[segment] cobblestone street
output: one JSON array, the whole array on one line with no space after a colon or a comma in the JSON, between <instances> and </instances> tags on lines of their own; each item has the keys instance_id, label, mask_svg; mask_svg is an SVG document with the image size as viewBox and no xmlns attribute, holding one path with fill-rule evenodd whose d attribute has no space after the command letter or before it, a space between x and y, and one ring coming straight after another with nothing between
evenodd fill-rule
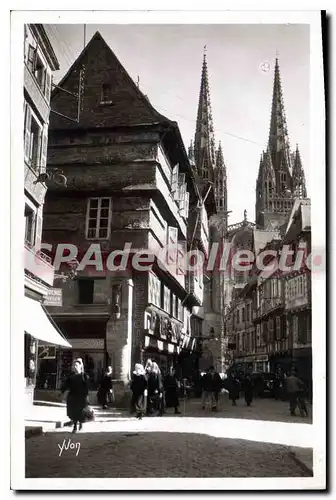
<instances>
[{"instance_id":1,"label":"cobblestone street","mask_svg":"<svg viewBox=\"0 0 336 500\"><path fill-rule=\"evenodd\" d=\"M203 411L199 400L190 400L185 406L181 404L182 416L174 416L169 409L164 417L145 418L140 422L126 412L111 409L104 411L96 409L96 421L84 425L84 429L75 435L71 434L71 428L61 428L37 437L26 440L26 477L52 478L57 477L163 477L306 477L310 474L292 458L291 450L294 445L301 448L312 464L310 419L288 416L288 403L274 400L256 400L250 409L241 404L235 408L223 400L218 413ZM66 445L78 443L76 448Z\"/></svg>"},{"instance_id":2,"label":"cobblestone street","mask_svg":"<svg viewBox=\"0 0 336 500\"><path fill-rule=\"evenodd\" d=\"M310 475L295 462L285 446L251 442L243 440L222 439L197 434L171 433L96 433L72 435L63 431L29 439L26 443L26 478L90 478L125 477L130 478L165 477L305 477ZM65 438L65 445L79 443L76 448L59 451Z\"/></svg>"}]
</instances>

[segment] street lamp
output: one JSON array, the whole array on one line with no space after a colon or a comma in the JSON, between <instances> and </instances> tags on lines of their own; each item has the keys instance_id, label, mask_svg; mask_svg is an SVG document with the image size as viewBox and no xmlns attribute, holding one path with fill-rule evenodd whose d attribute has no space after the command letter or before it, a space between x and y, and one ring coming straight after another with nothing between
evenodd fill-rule
<instances>
[{"instance_id":1,"label":"street lamp","mask_svg":"<svg viewBox=\"0 0 336 500\"><path fill-rule=\"evenodd\" d=\"M62 170L61 170L57 168L51 168L53 169L48 169L48 172L44 172L39 174L37 178L34 182L35 186L38 183L49 183L50 181L58 185L65 187L67 187L67 179ZM38 166L34 168L41 168L41 166Z\"/></svg>"}]
</instances>

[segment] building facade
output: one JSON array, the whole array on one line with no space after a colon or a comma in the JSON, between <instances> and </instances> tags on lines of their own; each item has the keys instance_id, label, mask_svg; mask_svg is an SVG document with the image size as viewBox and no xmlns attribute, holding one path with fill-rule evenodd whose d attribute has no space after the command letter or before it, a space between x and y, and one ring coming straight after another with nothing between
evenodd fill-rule
<instances>
[{"instance_id":1,"label":"building facade","mask_svg":"<svg viewBox=\"0 0 336 500\"><path fill-rule=\"evenodd\" d=\"M50 322L42 305L44 300L53 284L54 278L54 270L50 258L41 251L43 208L47 186L39 180L46 170L46 165L52 72L59 69L58 61L44 29L42 25L31 24L24 27L24 150L24 210L25 224L24 247L24 268L25 278L24 282L25 338L25 391L26 401L32 405L38 365L38 353L44 346L49 347L59 343L69 345L60 335Z\"/></svg>"},{"instance_id":2,"label":"building facade","mask_svg":"<svg viewBox=\"0 0 336 500\"><path fill-rule=\"evenodd\" d=\"M158 113L130 77L100 34L96 33L59 84L66 92L55 89L51 100L54 111L49 130L48 169L61 168L67 179L67 187L55 186L48 190L45 206L43 240L49 244L55 265L60 244L73 245L73 252L68 259L78 259L77 278L63 283L57 282L55 286L62 289L62 306L49 308L51 315L74 349L59 349L56 388L67 374L75 357L83 358L93 391L97 388L103 369L112 364L117 394L123 397L135 363L149 359L156 360L164 371L174 364L184 377L197 366L197 343L195 337L200 329L203 319L199 311L203 303L203 269L199 265L186 270L184 263L186 252L208 251L208 217L217 209L211 197L203 203L177 124ZM81 97L78 103L68 92L75 94L81 80ZM88 262L90 255L94 262Z\"/></svg>"}]
</instances>

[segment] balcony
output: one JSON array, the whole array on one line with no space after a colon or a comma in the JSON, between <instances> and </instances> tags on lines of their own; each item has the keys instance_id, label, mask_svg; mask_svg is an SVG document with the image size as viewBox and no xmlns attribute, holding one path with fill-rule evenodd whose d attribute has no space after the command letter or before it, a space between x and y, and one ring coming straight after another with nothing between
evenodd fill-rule
<instances>
[{"instance_id":1,"label":"balcony","mask_svg":"<svg viewBox=\"0 0 336 500\"><path fill-rule=\"evenodd\" d=\"M31 245L27 242L25 242L24 249L24 263L25 271L31 274L36 278L44 283L49 286L53 286L54 278L54 268L49 257L41 251L37 250Z\"/></svg>"}]
</instances>

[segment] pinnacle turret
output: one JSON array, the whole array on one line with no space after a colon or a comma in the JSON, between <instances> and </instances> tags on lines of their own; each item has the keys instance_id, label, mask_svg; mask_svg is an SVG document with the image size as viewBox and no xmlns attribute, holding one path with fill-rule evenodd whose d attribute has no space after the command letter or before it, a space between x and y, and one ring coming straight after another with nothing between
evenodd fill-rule
<instances>
[{"instance_id":1,"label":"pinnacle turret","mask_svg":"<svg viewBox=\"0 0 336 500\"><path fill-rule=\"evenodd\" d=\"M222 150L221 143L219 140L219 145L216 154L216 160L214 174L215 195L217 210L218 213L223 213L225 220L227 217L227 181L226 168Z\"/></svg>"},{"instance_id":2,"label":"pinnacle turret","mask_svg":"<svg viewBox=\"0 0 336 500\"><path fill-rule=\"evenodd\" d=\"M294 157L293 164L293 193L295 197L306 198L307 196L305 177L304 171L302 165L301 158L298 145L297 144L295 154L292 156Z\"/></svg>"}]
</instances>

